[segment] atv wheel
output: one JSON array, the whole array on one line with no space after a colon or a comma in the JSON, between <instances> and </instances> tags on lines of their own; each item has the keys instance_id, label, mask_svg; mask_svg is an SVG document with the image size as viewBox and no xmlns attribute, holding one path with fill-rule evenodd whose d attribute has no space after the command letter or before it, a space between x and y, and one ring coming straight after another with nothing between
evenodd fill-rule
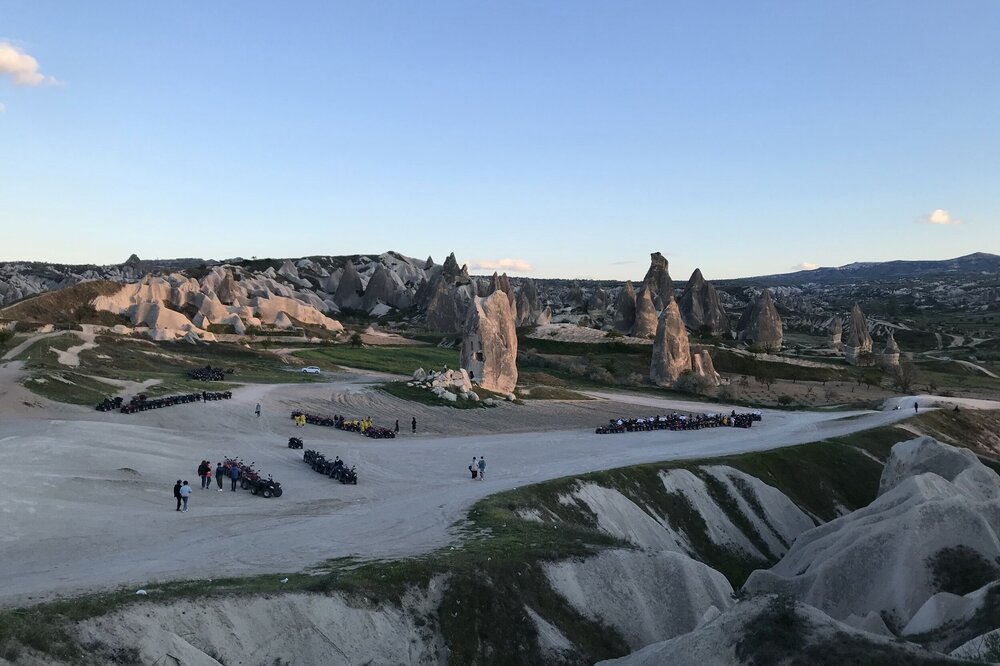
<instances>
[{"instance_id":1,"label":"atv wheel","mask_svg":"<svg viewBox=\"0 0 1000 666\"><path fill-rule=\"evenodd\" d=\"M277 498L281 496L283 492L284 491L280 488L275 488L273 492L273 497Z\"/></svg>"},{"instance_id":2,"label":"atv wheel","mask_svg":"<svg viewBox=\"0 0 1000 666\"><path fill-rule=\"evenodd\" d=\"M246 490L248 487L248 482L245 480L241 480L240 485L241 489Z\"/></svg>"},{"instance_id":3,"label":"atv wheel","mask_svg":"<svg viewBox=\"0 0 1000 666\"><path fill-rule=\"evenodd\" d=\"M270 498L272 495L272 491L268 488L264 488L261 493L261 495L265 498Z\"/></svg>"},{"instance_id":4,"label":"atv wheel","mask_svg":"<svg viewBox=\"0 0 1000 666\"><path fill-rule=\"evenodd\" d=\"M256 486L251 486L250 489L250 493L253 495L257 495L258 491Z\"/></svg>"}]
</instances>

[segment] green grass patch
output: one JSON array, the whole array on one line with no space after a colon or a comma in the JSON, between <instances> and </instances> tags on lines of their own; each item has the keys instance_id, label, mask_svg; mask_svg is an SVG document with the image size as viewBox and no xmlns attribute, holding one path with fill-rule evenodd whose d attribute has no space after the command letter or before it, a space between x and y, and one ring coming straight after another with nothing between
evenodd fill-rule
<instances>
[{"instance_id":1,"label":"green grass patch","mask_svg":"<svg viewBox=\"0 0 1000 666\"><path fill-rule=\"evenodd\" d=\"M459 351L427 346L411 346L391 347L387 346L353 347L345 345L336 345L296 352L295 356L307 363L316 365L324 369L331 369L337 366L385 372L395 374L410 376L419 368L427 370L439 370L446 366L453 368L459 367Z\"/></svg>"},{"instance_id":2,"label":"green grass patch","mask_svg":"<svg viewBox=\"0 0 1000 666\"><path fill-rule=\"evenodd\" d=\"M71 404L94 406L106 397L118 393L118 387L78 373L61 371L38 373L24 379L22 384L33 393L53 401Z\"/></svg>"}]
</instances>

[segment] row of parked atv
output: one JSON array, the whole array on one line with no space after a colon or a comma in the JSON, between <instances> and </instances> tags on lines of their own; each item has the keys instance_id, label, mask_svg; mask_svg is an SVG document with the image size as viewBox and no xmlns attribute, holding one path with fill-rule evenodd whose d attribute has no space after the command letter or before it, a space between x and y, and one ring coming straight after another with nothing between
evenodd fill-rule
<instances>
[{"instance_id":1,"label":"row of parked atv","mask_svg":"<svg viewBox=\"0 0 1000 666\"><path fill-rule=\"evenodd\" d=\"M225 473L231 478L229 471L234 467L238 469L239 473L237 478L241 489L250 491L252 495L259 495L265 498L280 497L283 493L280 483L274 481L270 475L265 478L254 466L254 462L246 463L240 458L226 458L224 462Z\"/></svg>"},{"instance_id":2,"label":"row of parked atv","mask_svg":"<svg viewBox=\"0 0 1000 666\"><path fill-rule=\"evenodd\" d=\"M338 456L333 460L329 460L322 454L314 450L305 450L303 456L304 462L310 466L316 472L327 476L332 479L338 480L343 484L357 484L358 476L355 466L348 467Z\"/></svg>"}]
</instances>

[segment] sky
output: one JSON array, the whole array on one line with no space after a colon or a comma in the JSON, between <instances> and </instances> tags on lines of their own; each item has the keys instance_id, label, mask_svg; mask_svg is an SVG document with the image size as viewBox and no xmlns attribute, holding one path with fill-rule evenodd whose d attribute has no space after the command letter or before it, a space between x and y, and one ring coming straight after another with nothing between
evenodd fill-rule
<instances>
[{"instance_id":1,"label":"sky","mask_svg":"<svg viewBox=\"0 0 1000 666\"><path fill-rule=\"evenodd\" d=\"M0 0L0 259L116 264L134 253L143 258L283 257L396 252L440 262L452 251L475 272L547 277L641 279L653 250L667 255L674 279L685 279L696 266L711 280L865 261L949 258L978 251L1000 253L1000 3L995 0L780 2L499 1L195 2Z\"/></svg>"}]
</instances>

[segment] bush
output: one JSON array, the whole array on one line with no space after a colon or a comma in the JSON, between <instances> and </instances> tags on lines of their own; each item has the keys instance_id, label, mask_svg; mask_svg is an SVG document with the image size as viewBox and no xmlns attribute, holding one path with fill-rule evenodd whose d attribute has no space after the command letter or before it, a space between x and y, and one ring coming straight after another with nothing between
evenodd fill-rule
<instances>
[{"instance_id":1,"label":"bush","mask_svg":"<svg viewBox=\"0 0 1000 666\"><path fill-rule=\"evenodd\" d=\"M787 406L791 405L794 401L793 397L785 394L781 394L777 399L778 403L783 406Z\"/></svg>"},{"instance_id":2,"label":"bush","mask_svg":"<svg viewBox=\"0 0 1000 666\"><path fill-rule=\"evenodd\" d=\"M673 387L676 391L699 394L704 394L713 386L712 382L705 377L686 370L679 378L678 378Z\"/></svg>"},{"instance_id":3,"label":"bush","mask_svg":"<svg viewBox=\"0 0 1000 666\"><path fill-rule=\"evenodd\" d=\"M961 595L977 590L996 579L1000 573L997 563L989 561L979 551L964 545L939 550L927 560L927 566L932 579L932 584L937 591Z\"/></svg>"}]
</instances>

